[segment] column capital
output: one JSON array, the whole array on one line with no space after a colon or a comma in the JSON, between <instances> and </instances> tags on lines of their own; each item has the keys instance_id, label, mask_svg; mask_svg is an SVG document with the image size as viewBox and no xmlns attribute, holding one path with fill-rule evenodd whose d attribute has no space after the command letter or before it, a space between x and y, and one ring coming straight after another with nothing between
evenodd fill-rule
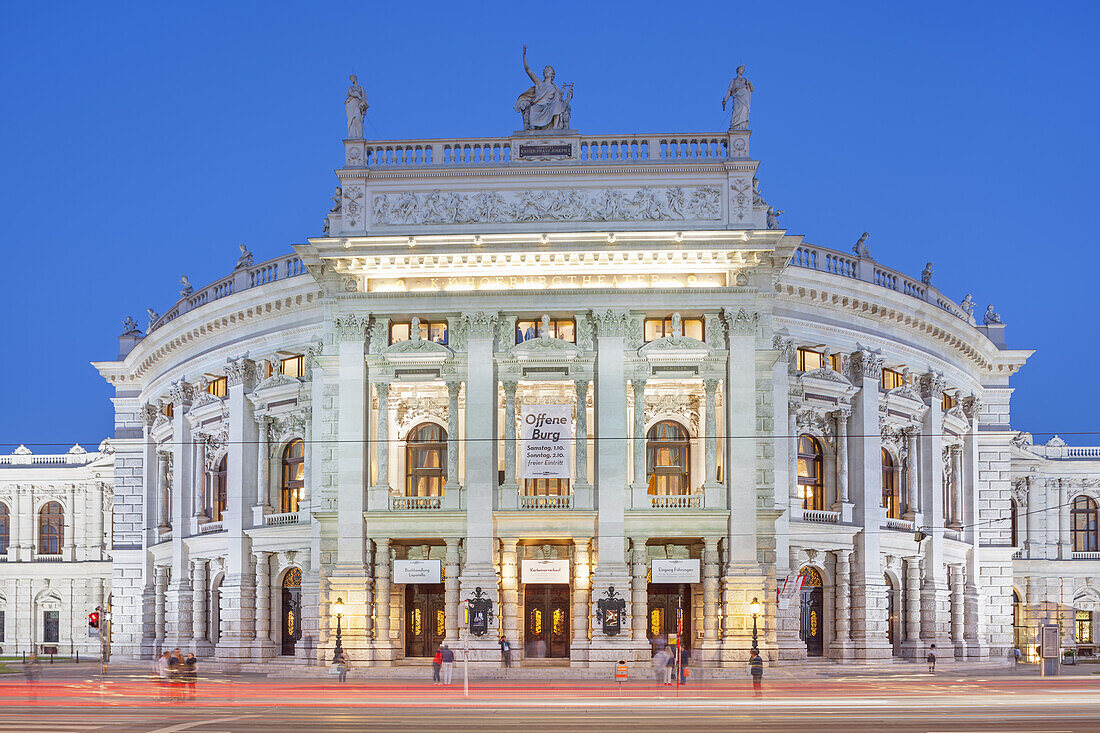
<instances>
[{"instance_id":1,"label":"column capital","mask_svg":"<svg viewBox=\"0 0 1100 733\"><path fill-rule=\"evenodd\" d=\"M880 380L884 363L881 354L867 349L859 349L850 355L848 361L848 375L852 382L856 383L860 380Z\"/></svg>"},{"instance_id":2,"label":"column capital","mask_svg":"<svg viewBox=\"0 0 1100 733\"><path fill-rule=\"evenodd\" d=\"M591 311L590 316L596 327L598 337L625 337L629 335L630 323L630 314L629 310L608 309L604 311Z\"/></svg>"},{"instance_id":3,"label":"column capital","mask_svg":"<svg viewBox=\"0 0 1100 733\"><path fill-rule=\"evenodd\" d=\"M364 342L370 319L369 313L361 316L352 313L337 315L332 322L332 327L338 341L343 342Z\"/></svg>"},{"instance_id":4,"label":"column capital","mask_svg":"<svg viewBox=\"0 0 1100 733\"><path fill-rule=\"evenodd\" d=\"M722 318L726 325L731 339L735 336L755 336L756 331L759 323L759 313L755 311L750 311L740 307L735 313L732 309L727 308L723 308L721 313Z\"/></svg>"},{"instance_id":5,"label":"column capital","mask_svg":"<svg viewBox=\"0 0 1100 733\"><path fill-rule=\"evenodd\" d=\"M518 380L510 379L505 379L501 381L506 397L514 397L518 386Z\"/></svg>"},{"instance_id":6,"label":"column capital","mask_svg":"<svg viewBox=\"0 0 1100 733\"><path fill-rule=\"evenodd\" d=\"M225 367L228 387L244 385L245 391L250 391L258 380L257 364L246 356L235 358L227 358Z\"/></svg>"},{"instance_id":7,"label":"column capital","mask_svg":"<svg viewBox=\"0 0 1100 733\"><path fill-rule=\"evenodd\" d=\"M927 401L933 403L942 399L943 392L946 387L946 381L943 373L933 372L929 372L919 376L918 380L920 389L921 396Z\"/></svg>"},{"instance_id":8,"label":"column capital","mask_svg":"<svg viewBox=\"0 0 1100 733\"><path fill-rule=\"evenodd\" d=\"M478 311L464 314L464 321L466 328L466 336L470 339L494 339L496 326L499 319L499 314L495 312Z\"/></svg>"},{"instance_id":9,"label":"column capital","mask_svg":"<svg viewBox=\"0 0 1100 733\"><path fill-rule=\"evenodd\" d=\"M183 413L189 408L194 398L195 392L194 386L182 378L172 383L168 391L168 398L173 404L177 412Z\"/></svg>"}]
</instances>

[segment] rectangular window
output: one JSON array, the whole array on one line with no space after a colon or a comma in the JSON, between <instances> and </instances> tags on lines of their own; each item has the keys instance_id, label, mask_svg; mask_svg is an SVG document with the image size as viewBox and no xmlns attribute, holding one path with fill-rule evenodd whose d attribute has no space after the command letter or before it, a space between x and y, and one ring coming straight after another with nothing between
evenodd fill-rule
<instances>
[{"instance_id":1,"label":"rectangular window","mask_svg":"<svg viewBox=\"0 0 1100 733\"><path fill-rule=\"evenodd\" d=\"M643 333L645 343L673 335L672 317L661 319L645 319ZM704 336L703 318L683 318L681 322L682 326L682 335L702 341Z\"/></svg>"},{"instance_id":2,"label":"rectangular window","mask_svg":"<svg viewBox=\"0 0 1100 733\"><path fill-rule=\"evenodd\" d=\"M891 369L883 369L882 373L881 382L882 388L888 391L900 387L904 385L905 381L902 373Z\"/></svg>"},{"instance_id":3,"label":"rectangular window","mask_svg":"<svg viewBox=\"0 0 1100 733\"><path fill-rule=\"evenodd\" d=\"M433 322L421 321L419 325L420 339L446 345L448 341L448 326L445 321ZM392 323L390 327L390 344L410 340L411 323Z\"/></svg>"},{"instance_id":4,"label":"rectangular window","mask_svg":"<svg viewBox=\"0 0 1100 733\"><path fill-rule=\"evenodd\" d=\"M59 611L44 611L43 643L52 644L59 643Z\"/></svg>"},{"instance_id":5,"label":"rectangular window","mask_svg":"<svg viewBox=\"0 0 1100 733\"><path fill-rule=\"evenodd\" d=\"M806 372L821 368L824 364L824 357L823 353L807 348L798 348L796 353L797 357L797 367L798 371ZM839 371L840 365L840 359L839 354L830 354L830 365L833 370Z\"/></svg>"},{"instance_id":6,"label":"rectangular window","mask_svg":"<svg viewBox=\"0 0 1100 733\"><path fill-rule=\"evenodd\" d=\"M575 343L576 338L575 323L574 319L551 319L547 327L546 337ZM515 341L517 344L538 337L542 324L541 320L517 320L516 337Z\"/></svg>"},{"instance_id":7,"label":"rectangular window","mask_svg":"<svg viewBox=\"0 0 1100 733\"><path fill-rule=\"evenodd\" d=\"M163 404L161 411L162 414L170 419L174 417L174 405L169 402Z\"/></svg>"},{"instance_id":8,"label":"rectangular window","mask_svg":"<svg viewBox=\"0 0 1100 733\"><path fill-rule=\"evenodd\" d=\"M303 378L305 368L303 355L296 355L294 356L285 358L281 360L280 367L282 374L298 379Z\"/></svg>"},{"instance_id":9,"label":"rectangular window","mask_svg":"<svg viewBox=\"0 0 1100 733\"><path fill-rule=\"evenodd\" d=\"M219 377L210 375L212 376L210 383L208 383L206 391L210 394L220 398L227 397L228 385L227 377L223 376Z\"/></svg>"},{"instance_id":10,"label":"rectangular window","mask_svg":"<svg viewBox=\"0 0 1100 733\"><path fill-rule=\"evenodd\" d=\"M1093 644L1093 634L1092 613L1088 611L1077 610L1075 613L1077 644Z\"/></svg>"},{"instance_id":11,"label":"rectangular window","mask_svg":"<svg viewBox=\"0 0 1100 733\"><path fill-rule=\"evenodd\" d=\"M948 411L956 405L956 401L954 397L944 392L942 403L942 408L944 412Z\"/></svg>"}]
</instances>

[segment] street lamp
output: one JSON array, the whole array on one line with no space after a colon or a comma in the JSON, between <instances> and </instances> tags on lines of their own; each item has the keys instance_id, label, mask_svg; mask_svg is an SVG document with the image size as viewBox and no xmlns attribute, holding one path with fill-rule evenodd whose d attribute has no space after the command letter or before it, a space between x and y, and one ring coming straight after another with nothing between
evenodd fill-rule
<instances>
[{"instance_id":1,"label":"street lamp","mask_svg":"<svg viewBox=\"0 0 1100 733\"><path fill-rule=\"evenodd\" d=\"M344 609L344 603L342 598L338 598L332 606L332 610L335 612L337 620L336 641L334 652L334 661L337 661L343 653L341 634L341 621Z\"/></svg>"},{"instance_id":2,"label":"street lamp","mask_svg":"<svg viewBox=\"0 0 1100 733\"><path fill-rule=\"evenodd\" d=\"M750 605L750 610L753 620L752 651L758 654L758 635L757 618L761 611L761 605L757 597L754 597Z\"/></svg>"}]
</instances>

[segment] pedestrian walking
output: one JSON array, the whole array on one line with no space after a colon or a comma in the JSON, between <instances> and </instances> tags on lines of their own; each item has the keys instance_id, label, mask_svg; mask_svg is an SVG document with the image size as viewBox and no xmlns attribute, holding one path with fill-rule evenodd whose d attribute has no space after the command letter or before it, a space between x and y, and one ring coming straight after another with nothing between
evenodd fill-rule
<instances>
[{"instance_id":1,"label":"pedestrian walking","mask_svg":"<svg viewBox=\"0 0 1100 733\"><path fill-rule=\"evenodd\" d=\"M671 647L666 649L666 656L667 654L666 665L664 671L663 682L665 686L670 686L673 684L672 680L676 665L676 655L674 650Z\"/></svg>"},{"instance_id":2,"label":"pedestrian walking","mask_svg":"<svg viewBox=\"0 0 1100 733\"><path fill-rule=\"evenodd\" d=\"M506 668L510 668L512 660L511 657L511 647L505 636L502 635L499 640L503 665Z\"/></svg>"},{"instance_id":3,"label":"pedestrian walking","mask_svg":"<svg viewBox=\"0 0 1100 733\"><path fill-rule=\"evenodd\" d=\"M433 684L441 684L441 679L440 675L442 662L442 647L437 649L437 650L432 661L432 674Z\"/></svg>"},{"instance_id":4,"label":"pedestrian walking","mask_svg":"<svg viewBox=\"0 0 1100 733\"><path fill-rule=\"evenodd\" d=\"M196 699L197 693L197 659L193 653L188 653L182 664L181 674L182 680L185 684L188 698L192 700Z\"/></svg>"},{"instance_id":5,"label":"pedestrian walking","mask_svg":"<svg viewBox=\"0 0 1100 733\"><path fill-rule=\"evenodd\" d=\"M1017 646L1013 651L1013 667L1014 671L1017 669L1018 665L1021 660L1022 656L1022 652Z\"/></svg>"},{"instance_id":6,"label":"pedestrian walking","mask_svg":"<svg viewBox=\"0 0 1100 733\"><path fill-rule=\"evenodd\" d=\"M685 684L689 675L688 667L690 658L690 649L685 645L680 648L680 659L679 680L680 684Z\"/></svg>"},{"instance_id":7,"label":"pedestrian walking","mask_svg":"<svg viewBox=\"0 0 1100 733\"><path fill-rule=\"evenodd\" d=\"M753 649L750 655L749 666L749 670L752 680L753 691L755 697L762 697L762 679L764 668L763 661L757 650Z\"/></svg>"},{"instance_id":8,"label":"pedestrian walking","mask_svg":"<svg viewBox=\"0 0 1100 733\"><path fill-rule=\"evenodd\" d=\"M41 673L41 666L37 658L36 653L32 652L29 656L23 663L23 669L27 682L28 695L30 699L37 699L37 688Z\"/></svg>"},{"instance_id":9,"label":"pedestrian walking","mask_svg":"<svg viewBox=\"0 0 1100 733\"><path fill-rule=\"evenodd\" d=\"M159 696L161 700L169 698L169 686L170 682L169 673L169 665L170 653L165 651L155 659L153 666L153 671L155 679L159 689Z\"/></svg>"},{"instance_id":10,"label":"pedestrian walking","mask_svg":"<svg viewBox=\"0 0 1100 733\"><path fill-rule=\"evenodd\" d=\"M656 685L662 685L664 682L664 677L668 662L668 654L665 647L661 647L654 655L652 659L652 663L654 671L654 677Z\"/></svg>"},{"instance_id":11,"label":"pedestrian walking","mask_svg":"<svg viewBox=\"0 0 1100 733\"><path fill-rule=\"evenodd\" d=\"M441 646L442 683L450 686L452 677L455 658L454 651L444 643Z\"/></svg>"},{"instance_id":12,"label":"pedestrian walking","mask_svg":"<svg viewBox=\"0 0 1100 733\"><path fill-rule=\"evenodd\" d=\"M345 650L341 649L332 662L336 665L338 672L338 681L343 684L346 680L350 665L350 659Z\"/></svg>"},{"instance_id":13,"label":"pedestrian walking","mask_svg":"<svg viewBox=\"0 0 1100 733\"><path fill-rule=\"evenodd\" d=\"M170 697L175 698L181 697L179 685L182 681L181 677L183 658L180 648L175 648L168 658L168 675L169 691Z\"/></svg>"},{"instance_id":14,"label":"pedestrian walking","mask_svg":"<svg viewBox=\"0 0 1100 733\"><path fill-rule=\"evenodd\" d=\"M936 644L931 644L926 660L928 665L928 669L929 673L935 673L936 657Z\"/></svg>"}]
</instances>

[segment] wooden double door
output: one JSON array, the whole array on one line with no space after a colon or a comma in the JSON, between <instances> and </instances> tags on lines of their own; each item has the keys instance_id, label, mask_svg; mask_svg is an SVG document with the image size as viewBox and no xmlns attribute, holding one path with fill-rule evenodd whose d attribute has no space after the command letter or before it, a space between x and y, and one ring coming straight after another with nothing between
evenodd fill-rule
<instances>
[{"instance_id":1,"label":"wooden double door","mask_svg":"<svg viewBox=\"0 0 1100 733\"><path fill-rule=\"evenodd\" d=\"M681 644L690 646L691 634L691 586L684 584L649 584L647 592L648 597L647 610L647 636L650 640L652 654L667 644L672 636L678 633L678 629L682 629Z\"/></svg>"},{"instance_id":2,"label":"wooden double door","mask_svg":"<svg viewBox=\"0 0 1100 733\"><path fill-rule=\"evenodd\" d=\"M567 584L530 584L525 586L524 597L525 619L525 649L527 658L568 658L570 645L570 590Z\"/></svg>"},{"instance_id":3,"label":"wooden double door","mask_svg":"<svg viewBox=\"0 0 1100 733\"><path fill-rule=\"evenodd\" d=\"M803 583L800 593L800 638L806 645L807 655L813 657L823 656L823 617L824 603L823 582L820 574L815 568L807 567L799 574L803 576Z\"/></svg>"},{"instance_id":4,"label":"wooden double door","mask_svg":"<svg viewBox=\"0 0 1100 733\"><path fill-rule=\"evenodd\" d=\"M432 657L439 646L446 638L445 588L443 583L437 584L407 584L405 591L405 657Z\"/></svg>"}]
</instances>

